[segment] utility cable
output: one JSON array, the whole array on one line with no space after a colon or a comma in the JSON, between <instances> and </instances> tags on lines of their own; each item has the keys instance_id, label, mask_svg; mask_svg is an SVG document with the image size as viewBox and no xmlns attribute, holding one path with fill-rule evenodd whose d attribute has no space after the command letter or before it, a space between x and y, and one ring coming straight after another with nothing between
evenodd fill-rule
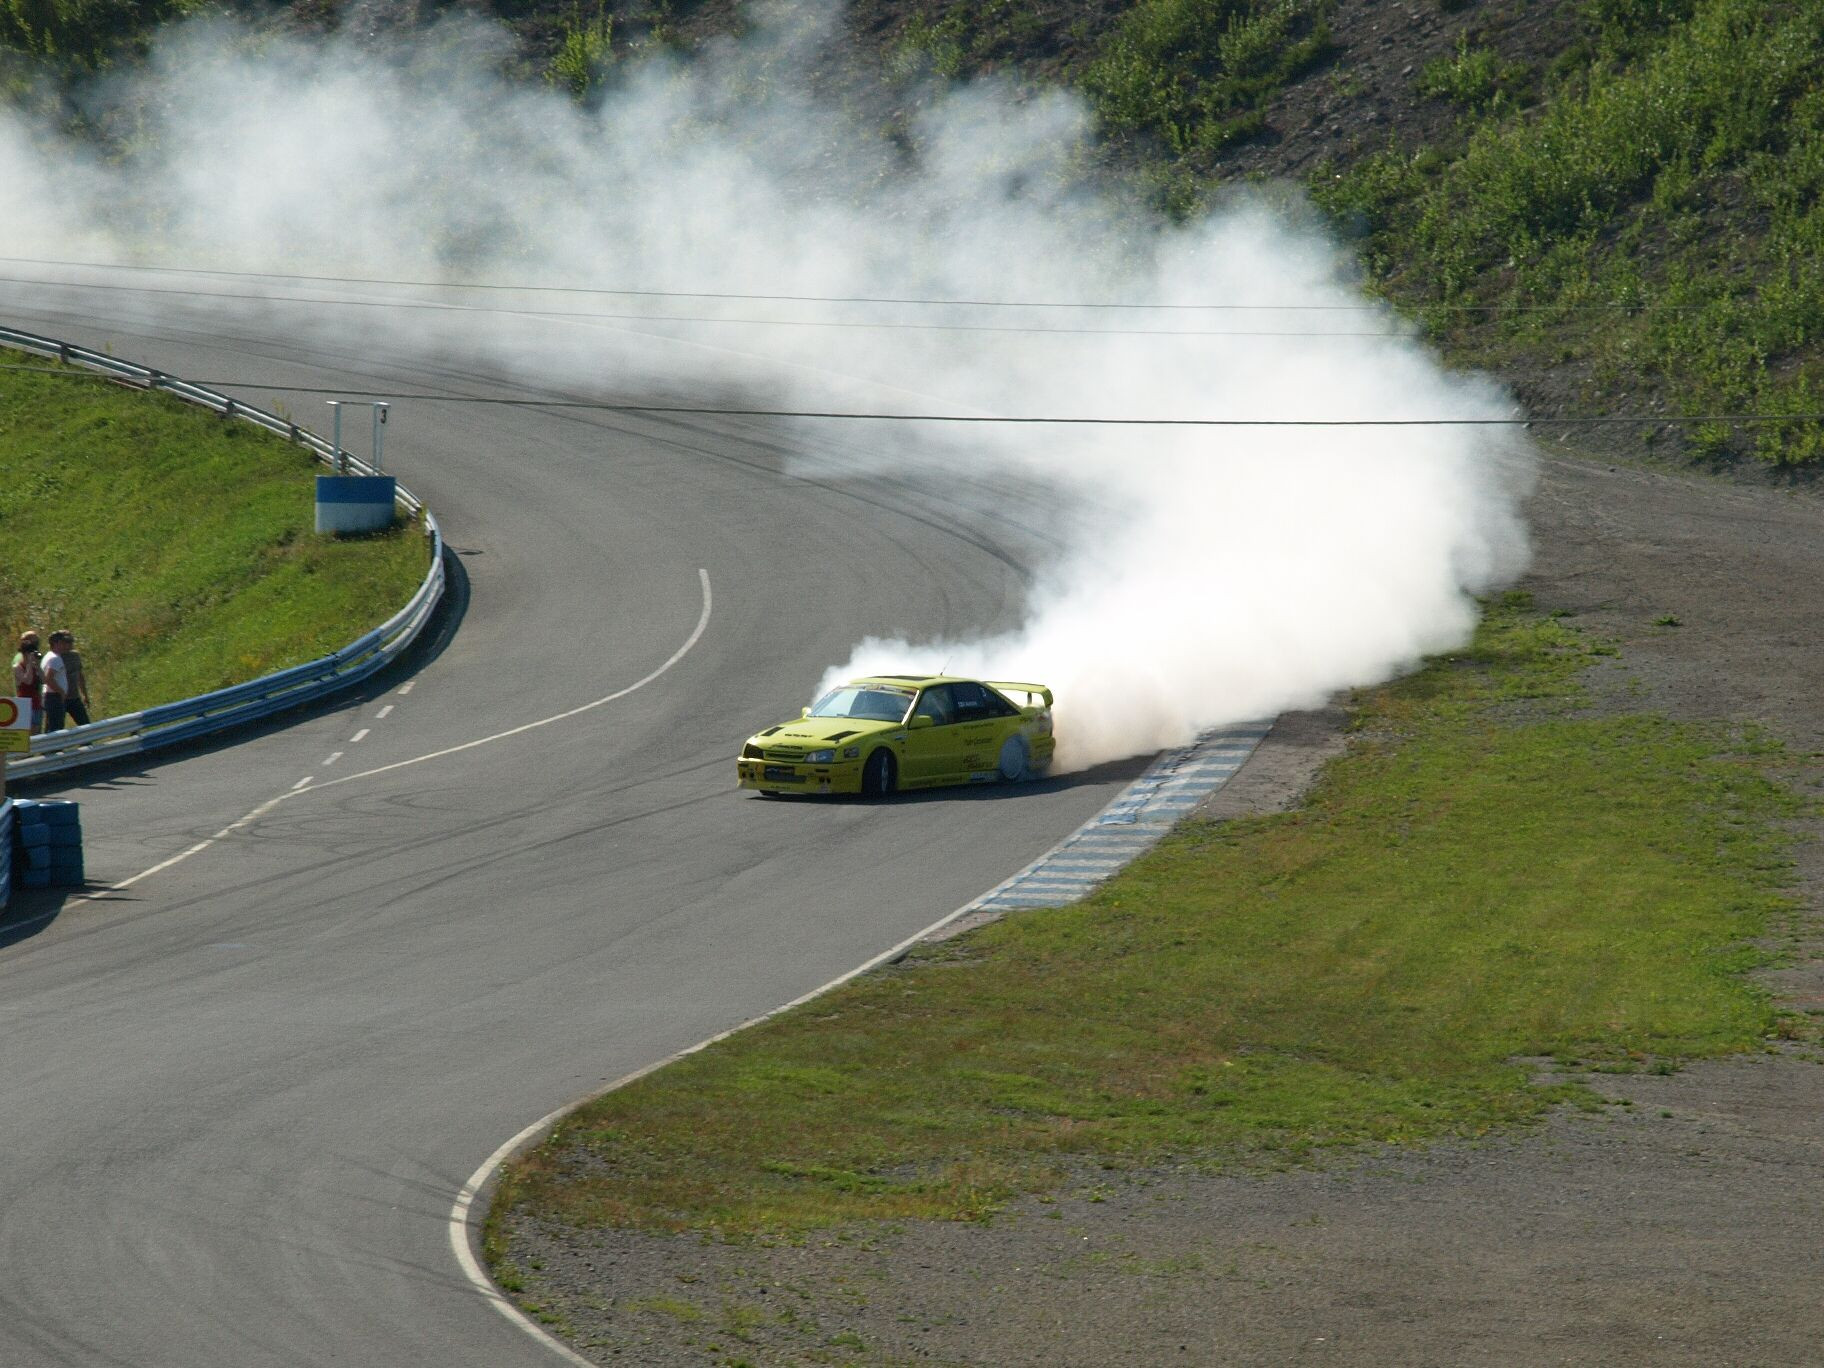
<instances>
[{"instance_id":1,"label":"utility cable","mask_svg":"<svg viewBox=\"0 0 1824 1368\"><path fill-rule=\"evenodd\" d=\"M1776 425L1824 422L1824 412L1691 415L1644 414L1369 418L1169 418L1026 415L982 415L719 407L600 401L436 394L303 386L236 380L195 380L161 374L170 383L223 392L233 389L273 391L302 395L331 395L358 401L415 402L690 416L1006 425L1361 428L1376 427L1654 425L1693 426L1709 424ZM52 377L135 383L123 377L71 368L23 365L0 365L2 371L31 372Z\"/></svg>"},{"instance_id":2,"label":"utility cable","mask_svg":"<svg viewBox=\"0 0 1824 1368\"><path fill-rule=\"evenodd\" d=\"M1320 304L1284 303L1023 300L875 295L831 295L482 282L260 272L212 268L0 256L0 264L89 269L335 285L531 293L549 293L638 298L881 305L915 307L963 307L997 309L1288 312L1386 312L1392 302ZM1459 313L1636 313L1649 308L1648 303L1612 303L1575 304L1470 304L1418 303L1416 307ZM1663 305L1657 307L1682 312L1706 306ZM264 298L229 294L228 298ZM76 284L35 281L30 283Z\"/></svg>"},{"instance_id":3,"label":"utility cable","mask_svg":"<svg viewBox=\"0 0 1824 1368\"><path fill-rule=\"evenodd\" d=\"M550 310L405 299L310 298L292 295L256 295L236 292L41 281L30 277L0 276L0 283L50 285L60 289L109 290L164 297L222 299L250 302L491 315L496 316L668 324L692 324L874 330L1076 335L1120 335L1174 337L1328 337L1417 339L1416 331L1409 329L1381 329L1362 331L1316 330L1169 329L1065 327L891 321L795 319L609 312L590 310Z\"/></svg>"}]
</instances>

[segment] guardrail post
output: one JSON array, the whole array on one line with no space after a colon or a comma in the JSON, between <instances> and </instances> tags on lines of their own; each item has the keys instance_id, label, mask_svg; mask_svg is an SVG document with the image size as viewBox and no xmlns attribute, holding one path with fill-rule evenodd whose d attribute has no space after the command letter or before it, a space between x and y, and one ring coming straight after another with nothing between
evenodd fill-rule
<instances>
[{"instance_id":1,"label":"guardrail post","mask_svg":"<svg viewBox=\"0 0 1824 1368\"><path fill-rule=\"evenodd\" d=\"M390 404L383 401L327 400L334 413L333 442L335 453L335 467L337 474L345 474L347 469L347 457L341 441L342 407L351 404L366 403L372 414L372 440L371 461L372 473L376 475L382 473L382 431Z\"/></svg>"},{"instance_id":2,"label":"guardrail post","mask_svg":"<svg viewBox=\"0 0 1824 1368\"><path fill-rule=\"evenodd\" d=\"M334 414L332 441L335 455L335 469L338 475L346 474L346 456L342 443L342 401L327 401Z\"/></svg>"}]
</instances>

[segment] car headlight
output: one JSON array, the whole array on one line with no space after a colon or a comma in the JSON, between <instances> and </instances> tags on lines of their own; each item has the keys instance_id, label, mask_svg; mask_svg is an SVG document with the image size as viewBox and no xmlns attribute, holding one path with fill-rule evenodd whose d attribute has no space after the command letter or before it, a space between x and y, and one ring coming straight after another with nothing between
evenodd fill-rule
<instances>
[{"instance_id":1,"label":"car headlight","mask_svg":"<svg viewBox=\"0 0 1824 1368\"><path fill-rule=\"evenodd\" d=\"M859 758L860 754L860 746L851 746L845 748L842 753L844 759L852 759Z\"/></svg>"},{"instance_id":2,"label":"car headlight","mask_svg":"<svg viewBox=\"0 0 1824 1368\"><path fill-rule=\"evenodd\" d=\"M763 759L763 752L760 747L751 743L747 743L742 747L741 758L746 759Z\"/></svg>"},{"instance_id":3,"label":"car headlight","mask_svg":"<svg viewBox=\"0 0 1824 1368\"><path fill-rule=\"evenodd\" d=\"M817 765L828 764L834 762L836 752L832 749L824 749L810 752L805 757L806 763Z\"/></svg>"}]
</instances>

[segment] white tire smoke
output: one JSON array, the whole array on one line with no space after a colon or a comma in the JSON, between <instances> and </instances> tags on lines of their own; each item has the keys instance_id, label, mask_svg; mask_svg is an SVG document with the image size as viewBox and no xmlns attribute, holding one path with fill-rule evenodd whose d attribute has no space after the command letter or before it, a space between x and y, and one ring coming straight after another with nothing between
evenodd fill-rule
<instances>
[{"instance_id":1,"label":"white tire smoke","mask_svg":"<svg viewBox=\"0 0 1824 1368\"><path fill-rule=\"evenodd\" d=\"M770 407L1025 416L1290 420L1511 418L1514 401L1488 381L1448 373L1394 318L1350 288L1346 259L1308 223L1249 204L1176 225L1081 183L1089 116L1064 93L1026 99L996 82L932 92L905 139L868 132L788 77L834 28L831 6L793 5L690 64L663 57L624 66L596 108L498 78L499 35L464 20L388 55L345 40L260 39L215 22L172 29L145 73L89 92L98 122L131 108L145 132L105 160L19 110L0 112L0 257L141 261L273 274L263 290L240 278L191 294L144 294L148 314L277 310L294 333L374 337L598 392L740 395ZM1502 427L1064 427L880 424L877 440L845 444L842 468L966 470L990 491L997 471L1059 490L1061 552L1040 571L1018 630L954 641L868 639L827 675L930 669L1042 681L1056 689L1061 769L1147 751L1213 726L1315 702L1339 687L1377 682L1467 638L1475 596L1519 572L1527 551L1518 508L1531 475L1525 442ZM300 276L692 292L688 299L575 291L480 292L295 280ZM40 278L146 287L147 277L45 268ZM886 303L882 300L1027 301L1031 307Z\"/></svg>"}]
</instances>

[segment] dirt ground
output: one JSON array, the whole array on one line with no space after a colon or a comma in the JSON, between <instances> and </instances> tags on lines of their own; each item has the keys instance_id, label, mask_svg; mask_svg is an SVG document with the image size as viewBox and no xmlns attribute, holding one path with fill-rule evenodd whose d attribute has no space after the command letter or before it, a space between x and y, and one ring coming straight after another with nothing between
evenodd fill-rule
<instances>
[{"instance_id":1,"label":"dirt ground","mask_svg":"<svg viewBox=\"0 0 1824 1368\"><path fill-rule=\"evenodd\" d=\"M852 1233L796 1247L723 1247L688 1238L520 1229L513 1258L530 1272L527 1296L560 1314L575 1343L596 1359L651 1364L1243 1364L1314 1360L1415 1364L1824 1364L1824 1071L1810 1050L1790 1048L1661 1075L1606 1076L1597 1082L1613 1105L1487 1142L1359 1154L1320 1171L1217 1177L1180 1171L1091 1175L1057 1202L1030 1202L989 1226L931 1225ZM1824 496L1813 490L1651 469L1572 455L1552 446L1533 503L1536 567L1524 583L1541 605L1623 646L1605 692L1630 708L1764 724L1806 757L1824 750L1824 652L1809 625L1824 620ZM1284 806L1338 746L1341 710L1289 715L1210 809L1217 816ZM1824 954L1771 977L1795 1005L1824 1009ZM1810 908L1824 907L1824 820L1807 822L1799 871Z\"/></svg>"}]
</instances>

